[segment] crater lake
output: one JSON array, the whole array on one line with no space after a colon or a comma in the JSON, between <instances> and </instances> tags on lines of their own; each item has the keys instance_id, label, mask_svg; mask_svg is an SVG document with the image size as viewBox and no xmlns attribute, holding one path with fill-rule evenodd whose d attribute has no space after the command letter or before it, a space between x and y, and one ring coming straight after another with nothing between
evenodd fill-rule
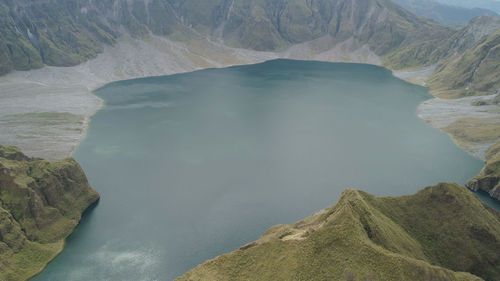
<instances>
[{"instance_id":1,"label":"crater lake","mask_svg":"<svg viewBox=\"0 0 500 281\"><path fill-rule=\"evenodd\" d=\"M455 145L449 136L427 125L416 113L418 105L431 97L425 88L409 84L394 77L389 70L371 65L278 60L258 64L218 69L209 69L183 74L115 82L94 91L106 104L92 119L86 137L74 155L84 169L92 186L101 192L101 201L94 209L88 212L74 234L68 238L65 250L34 280L68 281L91 280L172 280L206 260L236 249L258 238L271 226L296 221L335 203L345 188L357 188L379 196L395 196L415 193L424 187L442 182L456 182L462 184L480 172L483 164Z\"/></svg>"}]
</instances>

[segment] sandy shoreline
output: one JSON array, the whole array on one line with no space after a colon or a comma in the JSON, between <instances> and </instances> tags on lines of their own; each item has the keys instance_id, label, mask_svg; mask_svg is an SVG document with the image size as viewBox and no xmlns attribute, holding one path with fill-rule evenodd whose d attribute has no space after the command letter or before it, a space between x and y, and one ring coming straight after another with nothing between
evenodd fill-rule
<instances>
[{"instance_id":1,"label":"sandy shoreline","mask_svg":"<svg viewBox=\"0 0 500 281\"><path fill-rule=\"evenodd\" d=\"M422 103L418 108L417 113L419 117L427 122L431 126L446 132L446 129L456 121L470 118L474 119L485 120L484 123L488 122L487 120L495 119L500 121L500 114L499 107L495 105L474 106L473 103L481 101L491 101L497 94L492 95L475 97L468 97L457 99L447 99L433 98ZM476 142L462 143L452 136L456 143L475 157L484 161L487 150L499 140L495 140Z\"/></svg>"},{"instance_id":2,"label":"sandy shoreline","mask_svg":"<svg viewBox=\"0 0 500 281\"><path fill-rule=\"evenodd\" d=\"M255 63L277 58L276 54L218 47L206 41L208 53L213 57L202 58L182 44L158 37L152 37L147 42L126 38L114 47L108 47L97 58L73 67L48 67L24 72L16 71L0 78L0 144L19 146L27 155L54 160L69 157L84 137L91 117L100 109L103 103L92 91L110 82L136 78L183 73L205 68Z\"/></svg>"},{"instance_id":3,"label":"sandy shoreline","mask_svg":"<svg viewBox=\"0 0 500 281\"><path fill-rule=\"evenodd\" d=\"M447 127L458 120L470 118L485 120L494 119L500 120L500 111L498 105L487 105L487 102L493 100L496 94L485 96L475 96L456 99L444 99L436 97L432 98L421 103L417 109L417 116L425 121L432 127L440 130L446 133ZM412 71L397 71L393 72L394 76L408 82L422 86L426 86L426 80L435 72L436 65L435 65ZM458 141L453 135L450 135L456 144L468 152L473 156L485 162L486 151L498 140L491 141L463 143ZM485 102L486 105L478 106L474 106L473 103ZM431 90L429 93L435 97Z\"/></svg>"},{"instance_id":4,"label":"sandy shoreline","mask_svg":"<svg viewBox=\"0 0 500 281\"><path fill-rule=\"evenodd\" d=\"M106 48L97 58L73 67L45 67L41 69L23 72L19 71L0 77L0 144L19 146L27 155L54 160L70 157L85 136L91 118L103 105L103 101L91 92L108 83L121 80L153 76L177 74L212 67L223 67L257 63L279 58L314 60L332 62L356 62L380 65L381 60L372 53L367 46L357 46L350 40L332 47L328 43L328 37L294 46L281 53L261 52L231 48L212 41L201 40L187 44L171 41L165 38L152 36L146 41L124 38L115 46ZM423 102L418 108L417 114L431 126L441 130L453 122L461 118L500 118L500 112L497 106L471 106L474 101L491 99L492 96L448 100L436 98ZM394 76L412 83L424 86L427 79L434 71L435 65L418 70L393 72ZM480 143L462 147L478 158L484 160L484 152L493 143ZM312 48L321 50L315 54L310 53Z\"/></svg>"},{"instance_id":5,"label":"sandy shoreline","mask_svg":"<svg viewBox=\"0 0 500 281\"><path fill-rule=\"evenodd\" d=\"M71 156L73 152L84 137L91 117L102 107L102 101L91 92L109 82L138 78L183 73L208 68L214 68L257 63L279 58L284 58L338 62L354 62L380 64L380 59L365 46L359 46L351 39L332 47L332 41L326 37L294 46L280 53L262 52L228 47L218 42L210 41L204 38L193 39L186 43L175 42L165 38L152 35L143 41L124 37L114 46L108 46L97 58L73 67L46 67L36 70L12 72L0 78L0 144L19 146L27 155L52 160L57 160Z\"/></svg>"}]
</instances>

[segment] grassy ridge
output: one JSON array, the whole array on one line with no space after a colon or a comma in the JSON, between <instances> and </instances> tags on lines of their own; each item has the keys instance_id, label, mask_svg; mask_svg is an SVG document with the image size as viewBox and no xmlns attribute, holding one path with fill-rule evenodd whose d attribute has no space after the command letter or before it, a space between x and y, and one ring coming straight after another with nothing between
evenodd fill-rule
<instances>
[{"instance_id":1,"label":"grassy ridge","mask_svg":"<svg viewBox=\"0 0 500 281\"><path fill-rule=\"evenodd\" d=\"M500 280L500 215L483 204L470 192L456 184L440 184L425 189L412 196L379 198L360 191L350 190L345 191L336 205L294 224L276 226L267 231L260 239L243 247L236 251L210 260L187 273L177 280L372 280Z\"/></svg>"},{"instance_id":2,"label":"grassy ridge","mask_svg":"<svg viewBox=\"0 0 500 281\"><path fill-rule=\"evenodd\" d=\"M87 208L99 198L98 193L90 187L80 166L72 159L63 160L58 162L49 162L39 159L32 159L21 153L17 148L0 146L0 280L25 280L37 273L63 249L63 241L73 230L77 225L83 212Z\"/></svg>"}]
</instances>

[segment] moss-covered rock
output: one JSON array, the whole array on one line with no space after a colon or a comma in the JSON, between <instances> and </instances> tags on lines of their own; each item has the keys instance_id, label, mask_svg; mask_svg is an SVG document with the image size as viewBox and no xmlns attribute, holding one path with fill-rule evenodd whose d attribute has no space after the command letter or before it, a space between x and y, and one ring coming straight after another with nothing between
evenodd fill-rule
<instances>
[{"instance_id":1,"label":"moss-covered rock","mask_svg":"<svg viewBox=\"0 0 500 281\"><path fill-rule=\"evenodd\" d=\"M441 184L425 189L412 196L378 198L362 191L346 190L336 205L294 224L276 226L267 231L260 239L243 247L232 253L220 256L197 267L178 279L179 281L190 280L345 280L491 280L500 280L500 214L483 204L476 196L466 189L455 184Z\"/></svg>"},{"instance_id":2,"label":"moss-covered rock","mask_svg":"<svg viewBox=\"0 0 500 281\"><path fill-rule=\"evenodd\" d=\"M57 162L50 162L40 159L34 159L26 156L15 147L0 147L0 280L25 280L37 273L53 258L62 250L63 241L76 227L84 211L99 199L98 193L90 187L82 170L76 161L72 159L68 159Z\"/></svg>"},{"instance_id":3,"label":"moss-covered rock","mask_svg":"<svg viewBox=\"0 0 500 281\"><path fill-rule=\"evenodd\" d=\"M481 190L486 192L490 194L490 196L500 201L500 141L488 149L486 156L487 161L485 166L482 170L479 175L470 180L466 185L469 188L475 191Z\"/></svg>"}]
</instances>

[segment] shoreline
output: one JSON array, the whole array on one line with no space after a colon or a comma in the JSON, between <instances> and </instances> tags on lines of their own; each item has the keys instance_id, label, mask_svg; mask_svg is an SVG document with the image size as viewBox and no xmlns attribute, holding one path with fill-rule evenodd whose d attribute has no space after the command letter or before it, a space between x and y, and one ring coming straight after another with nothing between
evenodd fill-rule
<instances>
[{"instance_id":1,"label":"shoreline","mask_svg":"<svg viewBox=\"0 0 500 281\"><path fill-rule=\"evenodd\" d=\"M424 121L430 126L441 131L443 133L448 134L456 145L467 152L474 157L486 163L486 151L499 140L480 141L474 142L462 142L453 134L449 132L448 128L458 121L466 119L474 119L483 120L496 119L500 120L500 111L498 106L494 105L488 105L488 102L494 99L497 94L493 94L484 96L475 96L452 99L446 99L437 97L435 92L428 88L429 95L433 97L421 103L417 109L417 116ZM420 86L427 87L425 81L432 75L437 65L433 65L412 71L393 71L394 76L409 83ZM486 104L480 106L472 105L474 104Z\"/></svg>"},{"instance_id":2,"label":"shoreline","mask_svg":"<svg viewBox=\"0 0 500 281\"><path fill-rule=\"evenodd\" d=\"M73 154L76 152L80 145L87 136L87 132L91 121L92 121L92 117L98 113L101 109L105 108L105 101L101 98L96 95L95 95L94 91L99 88L90 91L90 94L97 98L100 102L99 106L90 115L85 117L82 127L79 141L75 144L68 157L73 157Z\"/></svg>"},{"instance_id":3,"label":"shoreline","mask_svg":"<svg viewBox=\"0 0 500 281\"><path fill-rule=\"evenodd\" d=\"M50 260L49 260L35 273L28 278L28 280L30 280L35 277L41 274L50 263L55 259L62 253L66 246L66 241L75 231L81 223L84 218L85 220L85 216L94 209L96 208L100 201L100 198L93 202L82 212L80 220L78 222L71 232L65 237L60 240L50 244L57 244L59 247Z\"/></svg>"},{"instance_id":4,"label":"shoreline","mask_svg":"<svg viewBox=\"0 0 500 281\"><path fill-rule=\"evenodd\" d=\"M493 105L477 106L472 105L473 102L490 100L494 98L496 94L491 95L474 97L468 97L448 100L435 97L420 104L417 111L418 117L424 120L432 127L438 129L442 132L448 134L458 146L466 151L474 157L486 162L486 151L492 146L499 140L493 140L473 142L462 142L456 136L449 132L449 128L457 121L469 119L484 120L485 123L492 119L496 119L500 120L500 113L497 106Z\"/></svg>"},{"instance_id":5,"label":"shoreline","mask_svg":"<svg viewBox=\"0 0 500 281\"><path fill-rule=\"evenodd\" d=\"M72 156L87 135L88 129L93 116L106 106L105 101L96 95L94 91L109 83L125 80L147 77L178 74L212 67L216 68L257 63L280 58L291 59L302 59L304 58L286 57L277 53L263 53L248 51L250 59L243 61L233 61L229 64L211 62L205 66L190 64L159 68L155 63L151 69L128 69L134 67L134 60L129 60L124 64L116 66L117 60L106 68L115 69L113 73L107 72L103 75L99 70L102 63L110 59L111 53L117 48L137 50L143 43L133 42L128 46L110 47L96 58L80 65L66 68L50 67L24 72L16 72L0 77L0 92L10 89L7 93L13 100L11 104L19 101L15 94L23 93L27 90L25 101L31 100L24 108L15 109L6 114L2 115L0 106L0 143L20 146L29 156L42 157L52 161ZM437 98L429 88L429 94L434 96L418 105L416 115L430 126L450 135L457 146L468 152L473 156L484 161L484 155L486 148L492 144L482 144L471 148L459 143L452 135L444 130L450 124L464 117L494 118L500 118L500 111L494 112L484 111L485 107L471 105L473 101L490 99L494 96L470 97L460 99L448 100ZM28 141L19 143L6 141L6 136L1 129L8 115L20 116L18 114L35 114L34 119L42 116L43 121L39 128L32 128L26 132L21 129L21 135L32 133ZM427 67L413 71L394 71L382 66L392 72L393 76L409 83L424 86L427 79L433 73L435 66ZM57 243L61 243L59 251L34 275L30 279L40 274L52 260L56 258L64 250L67 237ZM67 122L57 123L60 113L63 119L68 116L80 116ZM60 126L61 127L78 128L78 134L72 134L72 130L60 130ZM37 136L37 132L49 128L49 134ZM27 148L42 139L42 145L31 149ZM87 211L97 204L98 201L89 206L82 214L82 220ZM328 62L345 62L309 58L309 59ZM50 101L41 105L37 104L40 99ZM56 117L49 114L45 119L43 113L56 113ZM60 150L62 145L62 153L51 154L56 150ZM16 141L18 133L9 136ZM52 101L63 101L62 104L52 104ZM36 127L36 120L27 119L28 122L35 122ZM68 140L68 134L70 140L69 145L64 145ZM47 136L50 141L43 143ZM2 100L6 96L0 96L0 104ZM369 63L353 61L351 63ZM159 60L167 59L168 55ZM40 95L39 89L44 89ZM247 50L238 50L239 53ZM168 40L160 38L155 40ZM35 107L30 111L31 106ZM43 96L48 93L48 97Z\"/></svg>"},{"instance_id":6,"label":"shoreline","mask_svg":"<svg viewBox=\"0 0 500 281\"><path fill-rule=\"evenodd\" d=\"M299 44L279 53L253 51L228 47L212 41L202 40L195 41L196 48L186 43L172 41L164 37L152 36L146 40L140 40L124 37L114 46L108 46L96 58L76 66L68 67L56 67L46 66L40 69L27 71L16 71L0 77L0 144L17 145L30 156L54 160L71 157L86 136L89 124L93 116L105 106L105 102L92 92L107 84L118 81L147 77L179 74L204 69L253 64L275 59L293 59L335 62L365 63L383 67L391 71L394 76L407 82L421 86L426 86L425 82L434 72L436 65L416 69L395 71L381 65L381 59L374 56L366 45L355 49L349 48L353 43L351 39L332 47L326 45L316 53L311 53L311 49L323 44L324 38L309 42ZM445 130L448 125L462 118L500 118L499 106L473 106L471 102L491 99L493 96L471 97L456 99L439 99L429 88L429 94L435 97L421 103L417 109L417 116L427 122L430 126L450 135L458 146L477 158L484 161L485 150L495 142L466 144L459 141L451 134ZM346 60L346 54L350 55L350 59Z\"/></svg>"},{"instance_id":7,"label":"shoreline","mask_svg":"<svg viewBox=\"0 0 500 281\"><path fill-rule=\"evenodd\" d=\"M76 66L68 67L56 67L46 66L40 69L25 71L16 71L0 77L0 139L1 144L19 146L28 156L44 158L48 160L58 160L70 157L85 137L91 119L104 105L103 100L96 96L93 91L111 82L145 77L178 74L213 67L221 67L262 62L271 59L278 58L278 54L243 50L217 46L205 41L208 51L214 58L202 58L194 51L189 50L188 46L159 37L153 36L147 42L124 37L117 45L106 47L103 53L99 54L96 58Z\"/></svg>"},{"instance_id":8,"label":"shoreline","mask_svg":"<svg viewBox=\"0 0 500 281\"><path fill-rule=\"evenodd\" d=\"M381 61L366 45L357 46L352 38L333 46L327 37L295 45L281 52L263 52L229 47L200 37L186 43L174 41L158 36L150 35L146 40L139 40L124 36L113 46L107 46L96 58L72 67L59 67L45 66L40 69L25 71L15 71L0 77L0 140L2 144L19 146L28 156L44 158L48 160L59 160L71 156L87 133L87 129L92 116L103 106L103 101L93 94L93 91L111 82L155 76L172 75L210 68L216 68L259 63L274 59L287 59L314 60L328 62L347 62L380 65Z\"/></svg>"}]
</instances>

